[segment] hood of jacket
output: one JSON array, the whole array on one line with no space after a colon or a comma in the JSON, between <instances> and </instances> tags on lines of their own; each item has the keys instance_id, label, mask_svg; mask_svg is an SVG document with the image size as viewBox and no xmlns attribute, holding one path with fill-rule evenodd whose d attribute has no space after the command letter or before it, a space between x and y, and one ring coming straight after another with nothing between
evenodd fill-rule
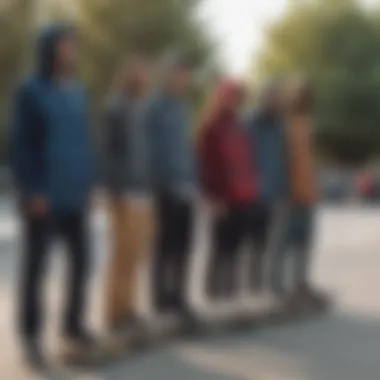
<instances>
[{"instance_id":1,"label":"hood of jacket","mask_svg":"<svg viewBox=\"0 0 380 380\"><path fill-rule=\"evenodd\" d=\"M38 74L46 79L50 79L53 74L56 51L58 43L65 37L74 33L73 29L70 25L57 23L44 27L40 32L37 43L36 56L36 69Z\"/></svg>"}]
</instances>

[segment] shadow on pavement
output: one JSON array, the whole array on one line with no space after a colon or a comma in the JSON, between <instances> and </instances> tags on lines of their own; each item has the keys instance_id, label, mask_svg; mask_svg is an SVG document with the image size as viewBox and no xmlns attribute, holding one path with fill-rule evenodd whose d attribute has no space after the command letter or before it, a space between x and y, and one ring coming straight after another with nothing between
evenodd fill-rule
<instances>
[{"instance_id":1,"label":"shadow on pavement","mask_svg":"<svg viewBox=\"0 0 380 380\"><path fill-rule=\"evenodd\" d=\"M154 347L138 355L134 355L111 365L96 370L90 379L99 380L150 380L188 380L192 379L217 380L251 379L266 380L276 379L309 380L375 380L379 378L380 370L380 321L372 320L345 314L332 313L327 315L278 326L251 328L237 332L216 331L188 340L180 340L173 343ZM285 359L293 364L288 368L282 364ZM62 380L56 377L48 380Z\"/></svg>"}]
</instances>

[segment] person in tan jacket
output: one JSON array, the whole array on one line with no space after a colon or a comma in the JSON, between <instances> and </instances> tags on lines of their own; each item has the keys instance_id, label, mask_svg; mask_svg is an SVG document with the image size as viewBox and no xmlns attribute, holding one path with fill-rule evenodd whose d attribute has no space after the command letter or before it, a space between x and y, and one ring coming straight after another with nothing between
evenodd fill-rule
<instances>
[{"instance_id":1,"label":"person in tan jacket","mask_svg":"<svg viewBox=\"0 0 380 380\"><path fill-rule=\"evenodd\" d=\"M106 185L109 193L109 213L111 225L111 244L112 248L109 261L108 279L106 293L106 319L108 327L113 331L140 330L141 322L137 315L136 308L136 283L138 271L142 263L144 255L148 249L153 226L153 210L151 196L151 169L147 115L148 72L146 63L139 57L134 57L125 64L117 81L117 89L112 92L107 100L105 114L104 156Z\"/></svg>"},{"instance_id":2,"label":"person in tan jacket","mask_svg":"<svg viewBox=\"0 0 380 380\"><path fill-rule=\"evenodd\" d=\"M288 96L288 105L286 119L286 132L288 144L289 181L290 203L288 231L288 248L293 248L295 251L293 271L292 298L296 305L301 306L323 307L326 302L326 297L313 288L310 283L310 274L312 243L314 231L315 213L315 206L317 199L317 187L315 165L315 157L312 144L313 122L312 108L313 104L313 90L311 84L303 80L297 80L291 84Z\"/></svg>"}]
</instances>

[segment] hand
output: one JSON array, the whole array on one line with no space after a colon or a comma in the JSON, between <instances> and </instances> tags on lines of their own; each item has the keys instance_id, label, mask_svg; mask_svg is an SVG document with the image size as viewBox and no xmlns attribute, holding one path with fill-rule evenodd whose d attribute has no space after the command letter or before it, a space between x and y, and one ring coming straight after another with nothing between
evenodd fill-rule
<instances>
[{"instance_id":1,"label":"hand","mask_svg":"<svg viewBox=\"0 0 380 380\"><path fill-rule=\"evenodd\" d=\"M42 217L46 215L48 211L48 204L45 198L41 196L33 196L28 200L27 205L28 212L33 216L36 217Z\"/></svg>"}]
</instances>

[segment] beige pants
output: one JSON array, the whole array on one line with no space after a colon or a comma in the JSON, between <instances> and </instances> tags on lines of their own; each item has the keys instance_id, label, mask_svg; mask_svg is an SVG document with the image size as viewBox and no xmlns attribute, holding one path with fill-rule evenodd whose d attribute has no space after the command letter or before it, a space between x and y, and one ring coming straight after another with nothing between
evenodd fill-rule
<instances>
[{"instance_id":1,"label":"beige pants","mask_svg":"<svg viewBox=\"0 0 380 380\"><path fill-rule=\"evenodd\" d=\"M112 199L110 203L111 239L111 244L112 248L110 256L107 290L106 295L106 320L109 326L114 326L122 322L128 316L135 314L136 300L137 291L136 286L138 272L144 259L144 255L149 248L153 229L153 211L152 202L147 198L125 197L121 197L116 199Z\"/></svg>"}]
</instances>

